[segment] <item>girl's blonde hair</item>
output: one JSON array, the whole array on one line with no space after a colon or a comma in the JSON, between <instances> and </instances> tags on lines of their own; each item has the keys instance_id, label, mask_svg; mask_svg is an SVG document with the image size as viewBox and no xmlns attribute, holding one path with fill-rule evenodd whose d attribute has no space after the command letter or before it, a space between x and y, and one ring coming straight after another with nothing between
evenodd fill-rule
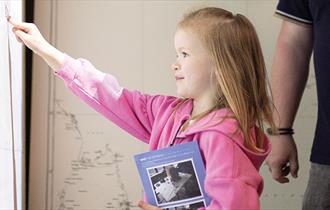
<instances>
[{"instance_id":1,"label":"girl's blonde hair","mask_svg":"<svg viewBox=\"0 0 330 210\"><path fill-rule=\"evenodd\" d=\"M180 29L194 33L202 42L205 48L207 49L216 68L212 76L216 82L217 96L217 103L214 107L227 107L231 109L243 134L247 148L257 152L262 152L264 141L264 136L263 132L264 128L263 122L268 123L273 130L275 128L272 115L273 107L267 91L267 79L265 63L256 31L250 21L244 16L240 14L234 15L230 12L220 8L210 7L206 7L192 12L185 15L178 25L178 29ZM255 129L256 133L256 139L251 134L251 129L256 126L260 128ZM200 118L209 113L206 113Z\"/></svg>"}]
</instances>

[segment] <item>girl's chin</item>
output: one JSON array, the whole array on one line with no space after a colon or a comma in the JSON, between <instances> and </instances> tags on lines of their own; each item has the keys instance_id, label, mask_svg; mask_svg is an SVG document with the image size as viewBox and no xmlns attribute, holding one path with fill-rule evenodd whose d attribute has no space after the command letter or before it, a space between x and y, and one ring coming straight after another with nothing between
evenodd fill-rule
<instances>
[{"instance_id":1,"label":"girl's chin","mask_svg":"<svg viewBox=\"0 0 330 210\"><path fill-rule=\"evenodd\" d=\"M191 97L187 94L185 94L181 92L177 91L177 96L181 98L188 98Z\"/></svg>"}]
</instances>

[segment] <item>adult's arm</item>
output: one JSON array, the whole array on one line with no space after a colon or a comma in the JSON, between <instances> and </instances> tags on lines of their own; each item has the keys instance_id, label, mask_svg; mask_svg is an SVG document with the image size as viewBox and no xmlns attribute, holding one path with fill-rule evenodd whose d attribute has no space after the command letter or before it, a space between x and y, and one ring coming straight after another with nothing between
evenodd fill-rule
<instances>
[{"instance_id":1,"label":"adult's arm","mask_svg":"<svg viewBox=\"0 0 330 210\"><path fill-rule=\"evenodd\" d=\"M271 85L274 104L276 108L274 114L275 122L277 127L288 128L293 126L294 121L307 80L309 72L309 64L313 46L313 37L312 26L284 20L278 37L275 55L273 61L271 76ZM297 177L299 167L297 149L292 135L280 135L278 136L273 136L270 138L272 145L272 150L267 160L268 165L271 171L273 178L279 182L284 183L290 181L287 177L289 172L293 177ZM284 170L286 165L289 167Z\"/></svg>"}]
</instances>

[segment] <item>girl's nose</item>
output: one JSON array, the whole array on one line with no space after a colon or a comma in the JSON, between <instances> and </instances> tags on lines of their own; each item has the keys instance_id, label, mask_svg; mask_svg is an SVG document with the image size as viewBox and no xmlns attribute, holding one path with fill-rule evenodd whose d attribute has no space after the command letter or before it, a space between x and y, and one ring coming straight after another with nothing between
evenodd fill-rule
<instances>
[{"instance_id":1,"label":"girl's nose","mask_svg":"<svg viewBox=\"0 0 330 210\"><path fill-rule=\"evenodd\" d=\"M173 63L175 64L172 64L171 69L172 67L172 70L176 71L177 69L178 71L179 67L177 63Z\"/></svg>"}]
</instances>

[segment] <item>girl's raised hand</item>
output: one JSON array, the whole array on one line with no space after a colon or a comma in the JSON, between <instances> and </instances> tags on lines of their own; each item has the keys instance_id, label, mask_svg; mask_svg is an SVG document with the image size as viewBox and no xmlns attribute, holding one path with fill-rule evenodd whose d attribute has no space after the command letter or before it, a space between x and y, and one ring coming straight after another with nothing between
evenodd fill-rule
<instances>
[{"instance_id":1,"label":"girl's raised hand","mask_svg":"<svg viewBox=\"0 0 330 210\"><path fill-rule=\"evenodd\" d=\"M12 31L13 31L15 35L17 40L22 43L23 43L35 53L39 55L43 52L46 51L49 46L49 44L44 38L35 24L31 23L21 22L17 22L10 17L8 17L8 21L13 25Z\"/></svg>"},{"instance_id":2,"label":"girl's raised hand","mask_svg":"<svg viewBox=\"0 0 330 210\"><path fill-rule=\"evenodd\" d=\"M143 201L140 201L138 204L139 207L144 210L161 210L161 209L155 206L153 206Z\"/></svg>"},{"instance_id":3,"label":"girl's raised hand","mask_svg":"<svg viewBox=\"0 0 330 210\"><path fill-rule=\"evenodd\" d=\"M35 53L43 58L50 67L54 70L58 70L63 64L65 59L65 54L60 51L54 47L44 39L44 38L35 24L31 23L21 22L17 22L10 17L8 17L8 21L13 25L13 29L11 30L15 33L16 38L19 42L23 43Z\"/></svg>"}]
</instances>

